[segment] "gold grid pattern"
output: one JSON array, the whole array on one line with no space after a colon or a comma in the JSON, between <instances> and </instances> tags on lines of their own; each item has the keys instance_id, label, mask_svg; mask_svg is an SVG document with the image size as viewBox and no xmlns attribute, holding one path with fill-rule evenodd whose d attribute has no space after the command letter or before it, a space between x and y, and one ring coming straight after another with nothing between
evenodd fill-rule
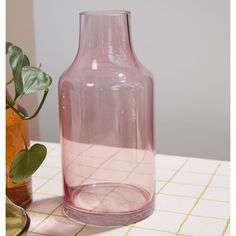
<instances>
[{"instance_id":1,"label":"gold grid pattern","mask_svg":"<svg viewBox=\"0 0 236 236\"><path fill-rule=\"evenodd\" d=\"M68 236L72 235L104 235L136 235L158 235L163 236L174 235L185 236L183 235L216 236L229 236L229 227L230 223L229 208L229 163L227 162L188 158L173 156L157 155L156 182L157 186L156 191L156 208L152 216L145 220L129 226L111 229L90 227L86 225L80 225L71 221L64 217L61 211L62 205L62 180L57 177L61 172L60 161L61 163L60 150L60 145L55 143L44 143L48 148L48 155L40 170L36 174L33 178L33 182L34 202L28 211L32 221L31 227L28 235ZM190 179L187 181L180 175L187 173ZM102 162L100 167L108 161L114 155L111 155ZM88 150L93 146L89 146L84 148L80 154ZM162 198L162 206L158 206L158 198ZM175 206L178 201L182 199L180 206ZM195 182L191 184L191 176L193 176ZM89 178L93 175L96 171L92 171ZM131 171L137 168L136 165ZM214 227L209 226L214 225Z\"/></svg>"}]
</instances>

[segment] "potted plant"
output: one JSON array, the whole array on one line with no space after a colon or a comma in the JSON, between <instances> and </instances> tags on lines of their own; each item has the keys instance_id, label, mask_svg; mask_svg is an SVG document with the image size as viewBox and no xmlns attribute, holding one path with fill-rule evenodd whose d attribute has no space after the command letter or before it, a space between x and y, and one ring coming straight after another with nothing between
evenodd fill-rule
<instances>
[{"instance_id":1,"label":"potted plant","mask_svg":"<svg viewBox=\"0 0 236 236\"><path fill-rule=\"evenodd\" d=\"M6 87L13 84L15 93L12 99L7 92L6 99L6 132L7 154L6 167L7 185L9 181L16 191L17 196L17 189L19 189L23 186L30 188L30 183L29 179L42 163L46 156L47 150L45 146L37 143L29 147L29 141L27 137L26 126L26 122L36 117L41 109L49 92L49 88L52 82L52 78L46 73L39 68L30 65L30 61L20 48L7 41L6 46L6 53L9 58L9 62L12 72L13 78L6 83ZM7 198L6 203L6 211L7 235L22 235L25 230L26 232L29 225L29 219L25 211L14 204ZM36 111L31 115L27 115L17 104L18 100L27 94L33 93L37 93L39 92L43 92L43 96Z\"/></svg>"}]
</instances>

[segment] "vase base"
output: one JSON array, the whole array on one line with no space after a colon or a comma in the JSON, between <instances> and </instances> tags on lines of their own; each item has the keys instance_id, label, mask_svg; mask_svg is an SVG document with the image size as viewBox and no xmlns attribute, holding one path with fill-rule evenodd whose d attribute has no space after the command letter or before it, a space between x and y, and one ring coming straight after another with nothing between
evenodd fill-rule
<instances>
[{"instance_id":1,"label":"vase base","mask_svg":"<svg viewBox=\"0 0 236 236\"><path fill-rule=\"evenodd\" d=\"M117 226L128 225L137 222L146 218L152 214L154 209L154 196L150 202L150 194L145 190L135 186L126 184L112 183L98 183L100 184L86 185L73 189L72 200L68 201L65 197L64 203L64 207L63 211L66 216L76 222L90 225L99 226Z\"/></svg>"}]
</instances>

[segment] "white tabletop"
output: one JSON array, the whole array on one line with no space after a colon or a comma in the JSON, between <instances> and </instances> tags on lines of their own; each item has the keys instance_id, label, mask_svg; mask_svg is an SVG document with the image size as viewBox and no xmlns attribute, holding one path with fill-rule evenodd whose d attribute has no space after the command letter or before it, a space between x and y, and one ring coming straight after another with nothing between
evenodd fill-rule
<instances>
[{"instance_id":1,"label":"white tabletop","mask_svg":"<svg viewBox=\"0 0 236 236\"><path fill-rule=\"evenodd\" d=\"M177 235L181 236L185 235L204 236L229 236L230 211L229 186L230 177L229 172L230 165L229 162L165 155L157 155L156 164L156 208L153 214L148 218L131 226L111 228L92 227L75 223L63 216L62 210L62 198L63 192L62 185L61 162L60 145L57 143L42 143L48 147L48 154L44 162L37 172L33 175L33 203L28 210L31 219L31 223L29 235L71 236L75 235L86 236L90 235L109 236L170 236Z\"/></svg>"}]
</instances>

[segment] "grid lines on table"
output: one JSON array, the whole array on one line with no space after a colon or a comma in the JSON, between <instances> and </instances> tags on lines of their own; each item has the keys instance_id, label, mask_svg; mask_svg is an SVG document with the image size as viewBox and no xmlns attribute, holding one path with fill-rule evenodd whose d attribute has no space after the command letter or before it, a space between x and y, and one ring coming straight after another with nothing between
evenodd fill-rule
<instances>
[{"instance_id":1,"label":"grid lines on table","mask_svg":"<svg viewBox=\"0 0 236 236\"><path fill-rule=\"evenodd\" d=\"M145 220L134 225L123 227L109 231L109 235L125 235L132 236L138 233L148 235L149 232L152 235L201 235L194 231L193 222L202 225L210 223L217 225L216 229L211 236L218 235L229 235L229 228L230 220L228 210L229 200L223 195L215 199L209 199L210 193L207 200L204 197L208 190L221 191L225 189L227 195L228 188L227 185L229 164L225 162L170 156L160 155L157 159L157 183L161 185L156 192L157 206L152 216ZM57 191L53 192L48 183L52 184L56 183L55 188L61 188L61 181L55 177L60 174L61 168L58 164L60 161L60 149L59 144L49 143L48 154L47 159L52 158L48 162L46 161L41 168L47 171L51 168L58 170L49 177L45 177L43 172L33 177L33 188L34 186L34 181L41 183L33 189L36 200L27 212L33 215L32 221L38 222L30 230L30 235L86 235L86 232L93 232L95 235L98 229L83 225L79 225L70 221L64 217L60 210L62 206L62 199L53 210L42 212L40 208L42 204L46 205L50 198L61 196L62 191ZM187 181L181 179L185 175L182 173L187 173L190 175L204 176L201 183L192 184ZM184 212L171 208L176 206L171 203L179 199L184 198L183 204ZM207 207L206 201L213 204L209 209L215 208L219 209L213 212L202 211L205 203ZM62 229L59 233L55 230L58 220L58 228L65 228L69 224L69 231L64 234ZM206 169L201 172L201 165L209 165L209 174ZM212 179L213 181L216 175L219 180L212 187ZM162 199L163 205L158 207L158 198ZM163 176L158 176L158 170L162 170ZM171 218L173 222L166 222L165 218ZM63 219L64 225L59 223ZM187 198L189 203L184 203ZM205 179L209 180L204 184ZM168 169L169 162L171 167ZM172 163L176 163L174 167ZM192 167L196 164L196 168ZM178 179L177 183L174 179ZM49 226L53 223L52 227ZM158 161L159 157L161 161Z\"/></svg>"}]
</instances>

